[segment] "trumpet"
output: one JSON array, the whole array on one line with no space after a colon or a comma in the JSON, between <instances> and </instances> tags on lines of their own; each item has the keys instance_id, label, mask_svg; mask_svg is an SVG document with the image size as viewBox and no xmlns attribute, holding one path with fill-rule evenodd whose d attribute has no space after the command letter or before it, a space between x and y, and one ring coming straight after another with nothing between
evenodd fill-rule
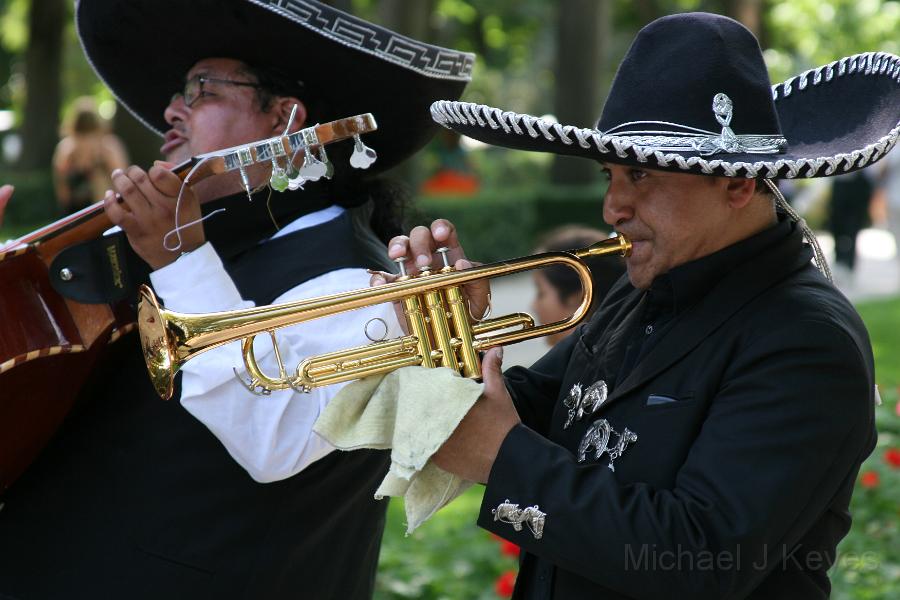
<instances>
[{"instance_id":1,"label":"trumpet","mask_svg":"<svg viewBox=\"0 0 900 600\"><path fill-rule=\"evenodd\" d=\"M448 367L466 377L481 379L480 353L492 347L510 344L556 333L576 325L587 315L592 299L592 284L586 258L607 255L628 256L632 245L623 235L584 248L565 252L551 252L459 270L449 264L446 247L438 249L444 266L436 271L424 267L416 276L405 273L402 259L398 259L401 274L396 281L380 286L350 291L289 303L232 311L198 314L180 313L163 308L150 288L142 285L138 310L140 338L147 367L155 389L164 400L172 396L175 375L184 363L201 352L242 339L242 354L249 381L243 384L261 396L284 388L306 393L317 387L389 372L405 366ZM524 312L479 320L472 319L461 286L480 280L505 276L555 264L565 265L575 270L583 288L583 301L569 318L536 326L532 317ZM289 374L281 358L274 333L277 329L386 302L402 302L409 332L406 336L306 358ZM268 375L259 367L254 354L254 339L267 332L272 341L279 372L277 376Z\"/></svg>"}]
</instances>

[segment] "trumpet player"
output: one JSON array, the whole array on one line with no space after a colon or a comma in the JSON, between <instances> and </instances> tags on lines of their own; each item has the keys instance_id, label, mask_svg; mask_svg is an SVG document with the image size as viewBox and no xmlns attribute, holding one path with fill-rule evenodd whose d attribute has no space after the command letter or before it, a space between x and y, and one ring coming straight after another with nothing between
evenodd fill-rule
<instances>
[{"instance_id":1,"label":"trumpet player","mask_svg":"<svg viewBox=\"0 0 900 600\"><path fill-rule=\"evenodd\" d=\"M691 13L660 18L640 31L620 66L598 124L592 128L575 127L485 106L450 101L433 104L434 119L457 132L496 145L577 155L597 161L610 182L603 206L603 220L632 241L626 276L617 280L597 314L531 367L501 371L501 353L493 348L483 359L484 394L433 458L440 467L486 486L477 524L524 549L514 599L632 598L828 598L836 545L850 528L849 503L859 468L875 445L873 357L866 329L850 302L834 287L812 234L779 195L772 179L816 177L863 168L881 157L898 141L900 113L899 57L882 53L847 57L771 88L757 39L739 23L718 15ZM449 246L456 260L465 260L452 222L439 220L390 241L390 257L406 257L410 273L432 263L436 247ZM468 289L473 307L484 305L484 289Z\"/></svg>"},{"instance_id":2,"label":"trumpet player","mask_svg":"<svg viewBox=\"0 0 900 600\"><path fill-rule=\"evenodd\" d=\"M190 312L225 310L330 293L367 285L367 269L384 261L383 243L396 229L395 200L372 175L405 159L424 145L436 129L427 112L430 102L447 94L458 97L468 80L474 56L412 40L312 0L288 3L265 0L79 0L75 24L88 60L122 105L165 140L160 151L170 164L115 171L104 209L148 268L153 286L169 305ZM176 399L163 404L149 383L136 334L116 342L80 405L36 463L4 497L0 509L0 597L27 600L70 598L367 598L371 595L386 507L371 498L387 467L387 455L373 451L338 453L311 431L312 422L337 391L334 385L301 397L289 389L258 398L231 371L241 362L239 349L221 347L183 371ZM208 186L202 204L190 189L183 190L179 223L209 218L182 230L180 247L163 241L174 227L181 182L168 167L204 153L284 135L300 128L368 112L375 114L380 131L346 147L328 146L335 177L281 194L264 191L218 199ZM366 322L378 319L388 329L396 327L389 305L283 332L278 345L284 361L366 342ZM350 149L376 161L366 172L349 169ZM261 343L257 357L271 367L275 350ZM313 165L328 172L325 153ZM12 190L0 188L0 209Z\"/></svg>"}]
</instances>

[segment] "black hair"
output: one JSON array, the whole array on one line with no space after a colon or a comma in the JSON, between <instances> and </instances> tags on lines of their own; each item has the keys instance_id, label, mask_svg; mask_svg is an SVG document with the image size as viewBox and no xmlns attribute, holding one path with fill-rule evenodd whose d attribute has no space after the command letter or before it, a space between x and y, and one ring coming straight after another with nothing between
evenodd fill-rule
<instances>
[{"instance_id":1,"label":"black hair","mask_svg":"<svg viewBox=\"0 0 900 600\"><path fill-rule=\"evenodd\" d=\"M302 81L292 77L275 67L256 65L243 63L238 71L254 80L260 86L255 89L255 97L261 111L268 112L277 98L287 96L295 97L303 101L305 106L310 102L306 97L306 92ZM309 105L306 110L310 110Z\"/></svg>"}]
</instances>

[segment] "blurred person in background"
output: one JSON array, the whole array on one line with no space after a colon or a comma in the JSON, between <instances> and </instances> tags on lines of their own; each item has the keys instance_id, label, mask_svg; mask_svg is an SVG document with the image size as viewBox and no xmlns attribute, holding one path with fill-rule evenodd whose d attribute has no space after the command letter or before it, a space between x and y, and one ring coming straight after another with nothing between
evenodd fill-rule
<instances>
[{"instance_id":1,"label":"blurred person in background","mask_svg":"<svg viewBox=\"0 0 900 600\"><path fill-rule=\"evenodd\" d=\"M866 171L857 171L834 177L831 183L831 196L828 213L828 225L834 239L834 257L833 271L838 287L842 288L849 284L856 262L856 242L859 232L867 226L869 218L869 207L874 188L872 180L873 173Z\"/></svg>"},{"instance_id":2,"label":"blurred person in background","mask_svg":"<svg viewBox=\"0 0 900 600\"><path fill-rule=\"evenodd\" d=\"M879 174L875 196L886 211L886 222L888 230L893 236L897 250L896 257L900 269L900 153L894 152L886 156Z\"/></svg>"},{"instance_id":3,"label":"blurred person in background","mask_svg":"<svg viewBox=\"0 0 900 600\"><path fill-rule=\"evenodd\" d=\"M73 112L64 127L64 136L56 147L52 161L55 188L58 204L63 214L70 214L88 206L101 199L105 191L112 187L111 172L116 169L125 169L128 165L127 155L121 140L108 130L108 125L98 112L95 101L90 97L80 97L75 102Z\"/></svg>"},{"instance_id":4,"label":"blurred person in background","mask_svg":"<svg viewBox=\"0 0 900 600\"><path fill-rule=\"evenodd\" d=\"M536 295L531 308L541 324L562 320L570 316L581 303L584 295L578 276L572 269L562 265L553 265L543 269L535 270L533 276L536 289ZM534 252L566 251L586 247L609 238L608 233L585 226L567 225L550 231ZM620 256L601 256L585 260L590 269L593 286L593 298L587 317L588 319L602 302L612 285L625 271L625 262ZM554 346L572 333L575 329L569 329L544 338L549 346Z\"/></svg>"}]
</instances>

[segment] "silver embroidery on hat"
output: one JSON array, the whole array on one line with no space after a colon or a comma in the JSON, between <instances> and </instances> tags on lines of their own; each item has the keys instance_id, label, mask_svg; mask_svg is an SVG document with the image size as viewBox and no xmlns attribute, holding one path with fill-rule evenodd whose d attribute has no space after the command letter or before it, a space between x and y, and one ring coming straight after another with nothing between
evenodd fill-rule
<instances>
[{"instance_id":1,"label":"silver embroidery on hat","mask_svg":"<svg viewBox=\"0 0 900 600\"><path fill-rule=\"evenodd\" d=\"M608 469L615 471L614 461L622 455L629 444L636 442L638 438L636 434L626 428L621 435L614 430L606 419L598 419L592 424L583 437L578 449L577 459L579 463L584 462L588 451L593 447L595 451L593 456L597 461L605 452L609 457ZM609 443L613 435L617 436L617 440L614 446L610 448Z\"/></svg>"},{"instance_id":2,"label":"silver embroidery on hat","mask_svg":"<svg viewBox=\"0 0 900 600\"><path fill-rule=\"evenodd\" d=\"M564 406L569 409L566 421L562 429L567 429L574 421L582 419L584 415L589 415L596 411L606 400L608 396L608 387L605 381L599 380L589 386L582 392L582 387L581 383L575 383L572 387L568 395L563 401Z\"/></svg>"},{"instance_id":3,"label":"silver embroidery on hat","mask_svg":"<svg viewBox=\"0 0 900 600\"><path fill-rule=\"evenodd\" d=\"M716 119L723 128L720 133L666 121L634 121L621 124L602 133L653 151L698 152L702 157L722 152L730 153L772 154L782 151L787 145L786 139L778 134L735 134L730 126L734 112L732 100L725 93L718 93L713 97L712 109ZM675 130L657 129L630 129L636 125L670 126ZM629 130L619 132L625 127Z\"/></svg>"},{"instance_id":4,"label":"silver embroidery on hat","mask_svg":"<svg viewBox=\"0 0 900 600\"><path fill-rule=\"evenodd\" d=\"M538 505L531 506L524 509L519 509L519 505L510 503L508 498L503 503L499 504L497 508L491 510L494 516L494 520L513 525L514 531L521 531L523 527L523 523L527 526L536 539L541 539L543 534L546 515L544 512L540 511Z\"/></svg>"}]
</instances>

